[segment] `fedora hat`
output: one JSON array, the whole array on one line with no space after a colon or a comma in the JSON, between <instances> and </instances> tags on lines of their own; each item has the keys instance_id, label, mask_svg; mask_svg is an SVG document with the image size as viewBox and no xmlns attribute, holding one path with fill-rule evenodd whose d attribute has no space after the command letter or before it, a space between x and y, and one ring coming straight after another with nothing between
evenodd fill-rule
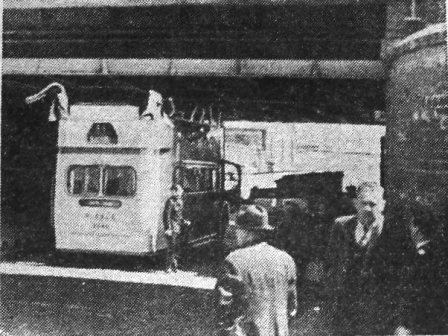
<instances>
[{"instance_id":1,"label":"fedora hat","mask_svg":"<svg viewBox=\"0 0 448 336\"><path fill-rule=\"evenodd\" d=\"M258 205L243 205L238 212L235 223L237 228L254 231L271 231L275 228L268 224L268 213L266 209Z\"/></svg>"}]
</instances>

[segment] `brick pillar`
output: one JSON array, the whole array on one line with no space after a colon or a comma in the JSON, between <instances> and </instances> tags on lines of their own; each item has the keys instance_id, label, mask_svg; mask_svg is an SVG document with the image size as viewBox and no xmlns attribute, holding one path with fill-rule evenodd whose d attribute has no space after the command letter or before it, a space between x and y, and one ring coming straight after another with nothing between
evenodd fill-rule
<instances>
[{"instance_id":1,"label":"brick pillar","mask_svg":"<svg viewBox=\"0 0 448 336\"><path fill-rule=\"evenodd\" d=\"M382 51L382 55L386 54L392 44L429 25L446 21L446 0L415 0L415 14L412 11L412 3L414 0L395 0L393 1L389 1L387 5L386 28L385 37L383 41Z\"/></svg>"},{"instance_id":2,"label":"brick pillar","mask_svg":"<svg viewBox=\"0 0 448 336\"><path fill-rule=\"evenodd\" d=\"M432 24L444 22L446 21L446 0L425 0L421 5L420 14L424 19L427 24Z\"/></svg>"}]
</instances>

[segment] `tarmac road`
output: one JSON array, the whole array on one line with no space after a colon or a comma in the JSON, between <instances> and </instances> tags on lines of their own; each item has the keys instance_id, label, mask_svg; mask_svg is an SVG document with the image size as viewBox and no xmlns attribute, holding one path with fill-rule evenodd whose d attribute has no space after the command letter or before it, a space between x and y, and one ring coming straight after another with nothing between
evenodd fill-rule
<instances>
[{"instance_id":1,"label":"tarmac road","mask_svg":"<svg viewBox=\"0 0 448 336\"><path fill-rule=\"evenodd\" d=\"M210 326L213 326L213 314L210 310L213 306L212 290L152 284L118 282L103 280L3 274L0 278L2 288L1 293L1 314L0 329L11 335L210 335Z\"/></svg>"},{"instance_id":2,"label":"tarmac road","mask_svg":"<svg viewBox=\"0 0 448 336\"><path fill-rule=\"evenodd\" d=\"M12 263L2 263L0 267L1 300L0 311L0 335L22 336L59 335L214 335L214 299L213 294L214 278L191 272L183 272L173 275L161 271L147 272L135 272L99 270L84 270L36 265L25 266ZM330 335L323 305L320 310L312 308L319 303L303 300L302 313L292 324L292 335ZM18 269L27 274L12 274Z\"/></svg>"}]
</instances>

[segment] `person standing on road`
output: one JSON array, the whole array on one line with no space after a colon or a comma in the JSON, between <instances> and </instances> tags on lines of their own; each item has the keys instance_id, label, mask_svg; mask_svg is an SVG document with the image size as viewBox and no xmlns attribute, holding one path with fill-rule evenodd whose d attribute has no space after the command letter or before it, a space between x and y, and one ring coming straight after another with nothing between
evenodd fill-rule
<instances>
[{"instance_id":1,"label":"person standing on road","mask_svg":"<svg viewBox=\"0 0 448 336\"><path fill-rule=\"evenodd\" d=\"M225 261L216 286L217 300L218 326L222 335L257 336L289 336L289 320L297 314L296 266L291 256L265 242L274 229L268 222L268 214L264 208L253 204L242 207L237 214L236 223L236 239L240 248L229 254Z\"/></svg>"},{"instance_id":2,"label":"person standing on road","mask_svg":"<svg viewBox=\"0 0 448 336\"><path fill-rule=\"evenodd\" d=\"M184 219L183 213L184 209L183 196L183 187L177 184L178 185L173 185L171 189L172 195L166 202L164 213L164 224L165 234L167 241L167 272L176 272L178 269L178 260L180 252L180 242L182 235L186 235L185 230L190 226L190 222Z\"/></svg>"},{"instance_id":3,"label":"person standing on road","mask_svg":"<svg viewBox=\"0 0 448 336\"><path fill-rule=\"evenodd\" d=\"M330 237L327 254L327 270L326 283L330 300L331 313L333 322L334 334L348 335L363 334L381 334L387 317L381 309L387 288L386 282L388 278L386 262L383 251L383 211L384 205L382 188L375 183L365 182L357 188L357 196L354 202L357 211L357 215L340 217L335 220Z\"/></svg>"},{"instance_id":4,"label":"person standing on road","mask_svg":"<svg viewBox=\"0 0 448 336\"><path fill-rule=\"evenodd\" d=\"M283 200L283 205L281 209L279 224L277 228L276 239L278 247L285 251L293 257L299 270L303 270L306 265L309 252L309 237L307 234L310 224L310 217L309 202L303 198L298 198L296 199L289 199Z\"/></svg>"}]
</instances>

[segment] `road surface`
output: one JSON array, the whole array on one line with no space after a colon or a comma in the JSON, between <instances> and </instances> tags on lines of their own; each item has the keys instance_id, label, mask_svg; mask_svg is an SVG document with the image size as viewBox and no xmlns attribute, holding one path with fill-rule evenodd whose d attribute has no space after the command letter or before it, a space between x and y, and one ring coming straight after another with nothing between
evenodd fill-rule
<instances>
[{"instance_id":1,"label":"road surface","mask_svg":"<svg viewBox=\"0 0 448 336\"><path fill-rule=\"evenodd\" d=\"M168 274L161 270L135 272L137 271L54 266L27 262L5 262L0 264L1 303L0 310L0 335L23 336L58 335L214 335L214 302L213 289L216 281L214 277L191 271ZM301 314L292 324L292 335L330 335L324 305L302 299Z\"/></svg>"}]
</instances>

